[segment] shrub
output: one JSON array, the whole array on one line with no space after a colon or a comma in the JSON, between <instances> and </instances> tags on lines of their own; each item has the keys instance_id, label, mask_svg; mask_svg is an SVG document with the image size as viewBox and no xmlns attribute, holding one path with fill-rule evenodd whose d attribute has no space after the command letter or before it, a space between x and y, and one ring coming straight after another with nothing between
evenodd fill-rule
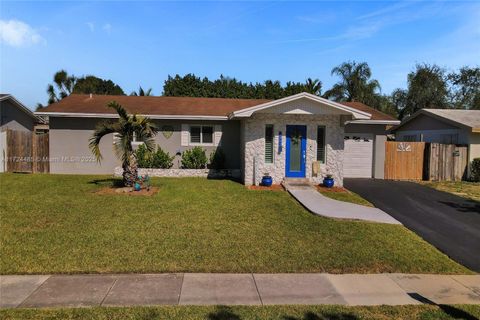
<instances>
[{"instance_id":1,"label":"shrub","mask_svg":"<svg viewBox=\"0 0 480 320\"><path fill-rule=\"evenodd\" d=\"M224 154L222 149L220 148L218 148L210 154L210 168L215 169L225 169L225 154Z\"/></svg>"},{"instance_id":2,"label":"shrub","mask_svg":"<svg viewBox=\"0 0 480 320\"><path fill-rule=\"evenodd\" d=\"M144 144L140 144L135 152L135 155L137 160L137 164L139 168L151 168L152 166L152 152L149 152Z\"/></svg>"},{"instance_id":3,"label":"shrub","mask_svg":"<svg viewBox=\"0 0 480 320\"><path fill-rule=\"evenodd\" d=\"M174 156L170 156L168 152L163 151L163 149L159 146L157 146L157 150L154 152L149 152L145 146L145 145L141 144L138 148L135 153L137 158L138 167L143 168L155 168L168 169L172 167L173 165Z\"/></svg>"},{"instance_id":4,"label":"shrub","mask_svg":"<svg viewBox=\"0 0 480 320\"><path fill-rule=\"evenodd\" d=\"M163 151L160 146L157 146L157 151L153 153L152 158L152 167L155 168L168 169L172 167L173 165L173 161L175 156L171 156L168 152Z\"/></svg>"},{"instance_id":5,"label":"shrub","mask_svg":"<svg viewBox=\"0 0 480 320\"><path fill-rule=\"evenodd\" d=\"M473 181L480 181L480 158L474 158L471 164L471 172Z\"/></svg>"},{"instance_id":6,"label":"shrub","mask_svg":"<svg viewBox=\"0 0 480 320\"><path fill-rule=\"evenodd\" d=\"M182 168L187 169L202 169L206 167L207 162L207 158L205 150L202 148L197 146L189 150L184 151L182 155L181 164L182 162Z\"/></svg>"}]
</instances>

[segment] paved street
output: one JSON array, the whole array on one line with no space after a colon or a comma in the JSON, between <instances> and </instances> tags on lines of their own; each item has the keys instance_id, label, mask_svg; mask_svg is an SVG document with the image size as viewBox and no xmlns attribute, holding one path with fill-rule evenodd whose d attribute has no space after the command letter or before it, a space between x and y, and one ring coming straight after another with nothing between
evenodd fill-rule
<instances>
[{"instance_id":1,"label":"paved street","mask_svg":"<svg viewBox=\"0 0 480 320\"><path fill-rule=\"evenodd\" d=\"M287 304L392 305L417 304L427 302L441 304L480 304L480 275L421 275L399 274L345 274L341 275L325 274L180 274L86 275L22 275L0 276L0 306L4 308L82 307L99 306L170 305L262 305Z\"/></svg>"}]
</instances>

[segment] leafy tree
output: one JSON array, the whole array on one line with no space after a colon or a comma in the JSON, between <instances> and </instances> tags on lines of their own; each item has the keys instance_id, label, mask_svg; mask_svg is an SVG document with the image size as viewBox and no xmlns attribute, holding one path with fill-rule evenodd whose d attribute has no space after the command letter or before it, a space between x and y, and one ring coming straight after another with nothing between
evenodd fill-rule
<instances>
[{"instance_id":1,"label":"leafy tree","mask_svg":"<svg viewBox=\"0 0 480 320\"><path fill-rule=\"evenodd\" d=\"M305 91L311 94L320 96L321 94L322 83L321 82L319 79L313 79L309 78L306 80L305 87Z\"/></svg>"},{"instance_id":2,"label":"leafy tree","mask_svg":"<svg viewBox=\"0 0 480 320\"><path fill-rule=\"evenodd\" d=\"M110 80L106 80L99 78L95 76L90 75L78 79L73 89L72 93L83 94L113 95L125 95L125 94L121 87Z\"/></svg>"},{"instance_id":3,"label":"leafy tree","mask_svg":"<svg viewBox=\"0 0 480 320\"><path fill-rule=\"evenodd\" d=\"M365 103L375 95L377 90L380 90L380 85L378 81L373 79L370 79L372 74L370 68L366 62L358 63L354 61L348 61L350 62L345 62L338 66L332 69L331 74L339 76L341 78L339 82L335 84L332 88L325 93L324 97L338 101L357 101Z\"/></svg>"},{"instance_id":4,"label":"leafy tree","mask_svg":"<svg viewBox=\"0 0 480 320\"><path fill-rule=\"evenodd\" d=\"M140 85L138 92L134 91L129 95L132 96L152 96L152 88L150 88L147 90L145 91Z\"/></svg>"},{"instance_id":5,"label":"leafy tree","mask_svg":"<svg viewBox=\"0 0 480 320\"><path fill-rule=\"evenodd\" d=\"M404 112L403 110L405 110L407 106L408 92L407 90L399 88L397 88L391 93L390 98L391 101L395 109L397 115L398 114L400 118L401 119L402 119Z\"/></svg>"},{"instance_id":6,"label":"leafy tree","mask_svg":"<svg viewBox=\"0 0 480 320\"><path fill-rule=\"evenodd\" d=\"M444 70L437 65L417 64L415 70L408 74L408 84L406 106L400 112L400 117L403 118L414 113L419 110L425 108L448 108L448 91L446 75Z\"/></svg>"},{"instance_id":7,"label":"leafy tree","mask_svg":"<svg viewBox=\"0 0 480 320\"><path fill-rule=\"evenodd\" d=\"M310 92L305 88L305 84L304 83L296 82L289 82L291 81L287 82L285 87L284 88L284 96L288 96L300 93L305 91L308 92ZM320 83L320 87L319 92L320 94L321 86L321 82L318 83Z\"/></svg>"},{"instance_id":8,"label":"leafy tree","mask_svg":"<svg viewBox=\"0 0 480 320\"><path fill-rule=\"evenodd\" d=\"M164 96L171 96L206 97L229 98L269 99L276 99L306 91L306 84L302 83L288 82L284 88L279 81L268 80L262 83L245 83L234 78L226 77L222 75L217 79L212 81L205 77L203 79L192 74L188 74L183 77L177 74L175 77L169 75L164 85ZM312 92L320 92L321 86L321 81L310 79L312 83Z\"/></svg>"},{"instance_id":9,"label":"leafy tree","mask_svg":"<svg viewBox=\"0 0 480 320\"><path fill-rule=\"evenodd\" d=\"M73 92L77 79L74 75L70 75L64 70L60 70L54 74L53 83L48 85L47 88L48 100L48 104L51 104L57 102L71 94Z\"/></svg>"},{"instance_id":10,"label":"leafy tree","mask_svg":"<svg viewBox=\"0 0 480 320\"><path fill-rule=\"evenodd\" d=\"M118 121L114 122L110 121L105 121L98 124L89 142L89 147L99 163L102 158L100 150L100 141L106 135L115 133L117 136L114 146L116 154L122 161L123 175L123 182L125 186L133 186L138 175L136 162L132 145L133 139L135 135L136 141L143 141L148 152L153 152L155 146L153 136L157 133L157 129L148 118L135 115L129 115L125 109L119 104L113 101L108 104L108 107L112 108L118 113L119 117Z\"/></svg>"},{"instance_id":11,"label":"leafy tree","mask_svg":"<svg viewBox=\"0 0 480 320\"><path fill-rule=\"evenodd\" d=\"M450 73L447 77L451 85L450 90L450 97L453 107L459 109L480 109L480 67L471 68L469 67L462 67L458 73Z\"/></svg>"}]
</instances>

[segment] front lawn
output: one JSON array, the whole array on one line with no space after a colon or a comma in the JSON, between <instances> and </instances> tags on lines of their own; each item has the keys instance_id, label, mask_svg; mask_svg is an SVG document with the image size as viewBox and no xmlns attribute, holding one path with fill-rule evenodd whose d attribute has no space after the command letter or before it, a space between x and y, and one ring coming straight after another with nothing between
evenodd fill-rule
<instances>
[{"instance_id":1,"label":"front lawn","mask_svg":"<svg viewBox=\"0 0 480 320\"><path fill-rule=\"evenodd\" d=\"M402 226L352 221L338 221L312 215L285 192L249 190L240 184L225 180L208 180L199 178L169 179L153 179L153 185L159 187L159 192L152 196L99 195L93 192L113 183L107 176L37 175L5 174L0 176L1 183L0 274L36 273L211 272L251 272L268 273L291 272L370 273L387 272L428 273L465 273L470 271L453 261L417 236Z\"/></svg>"},{"instance_id":2,"label":"front lawn","mask_svg":"<svg viewBox=\"0 0 480 320\"><path fill-rule=\"evenodd\" d=\"M373 320L383 320L387 319L396 320L445 320L462 319L467 320L480 318L480 307L473 305L450 306L444 305L439 306L425 305L412 305L408 306L385 306L363 307L325 306L234 306L170 306L148 307L106 308L39 309L20 309L0 310L1 319L10 320L20 319L25 320L85 319L98 320L134 319L143 320L168 319L173 320L177 319L240 320L258 319L267 320Z\"/></svg>"},{"instance_id":3,"label":"front lawn","mask_svg":"<svg viewBox=\"0 0 480 320\"><path fill-rule=\"evenodd\" d=\"M480 182L472 182L460 181L456 182L450 181L443 181L439 182L429 181L421 181L422 184L435 189L442 191L451 193L456 195L462 197L473 200L480 201Z\"/></svg>"}]
</instances>

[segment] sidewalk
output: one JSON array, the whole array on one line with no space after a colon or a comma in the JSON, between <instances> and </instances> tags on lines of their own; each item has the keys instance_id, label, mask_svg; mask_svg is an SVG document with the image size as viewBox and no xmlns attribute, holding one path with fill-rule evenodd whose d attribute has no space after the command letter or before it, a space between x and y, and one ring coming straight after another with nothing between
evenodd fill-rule
<instances>
[{"instance_id":1,"label":"sidewalk","mask_svg":"<svg viewBox=\"0 0 480 320\"><path fill-rule=\"evenodd\" d=\"M323 216L338 219L345 219L360 220L380 223L395 224L401 224L401 223L383 211L379 209L327 198L311 186L307 184L299 186L286 183L284 185L288 192L299 202L312 213Z\"/></svg>"},{"instance_id":2,"label":"sidewalk","mask_svg":"<svg viewBox=\"0 0 480 320\"><path fill-rule=\"evenodd\" d=\"M425 303L448 304L480 304L480 275L423 275L401 274L241 274L177 274L76 275L18 275L0 276L0 306L4 308L116 306L151 305L262 305L285 304L392 305L416 304Z\"/></svg>"}]
</instances>

